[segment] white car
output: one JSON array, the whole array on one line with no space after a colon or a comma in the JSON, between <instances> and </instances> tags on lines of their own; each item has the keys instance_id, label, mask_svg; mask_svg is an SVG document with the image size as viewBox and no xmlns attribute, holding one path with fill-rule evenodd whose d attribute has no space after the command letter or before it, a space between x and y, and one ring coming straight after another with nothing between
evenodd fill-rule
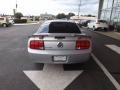
<instances>
[{"instance_id":1,"label":"white car","mask_svg":"<svg viewBox=\"0 0 120 90\"><path fill-rule=\"evenodd\" d=\"M4 27L8 27L10 25L9 20L7 17L0 17L0 26Z\"/></svg>"},{"instance_id":2,"label":"white car","mask_svg":"<svg viewBox=\"0 0 120 90\"><path fill-rule=\"evenodd\" d=\"M13 19L9 19L9 22L12 26L14 23Z\"/></svg>"},{"instance_id":3,"label":"white car","mask_svg":"<svg viewBox=\"0 0 120 90\"><path fill-rule=\"evenodd\" d=\"M88 28L92 28L94 30L108 30L109 25L108 25L107 21L103 20L98 20L94 21L90 21L90 23L88 23Z\"/></svg>"}]
</instances>

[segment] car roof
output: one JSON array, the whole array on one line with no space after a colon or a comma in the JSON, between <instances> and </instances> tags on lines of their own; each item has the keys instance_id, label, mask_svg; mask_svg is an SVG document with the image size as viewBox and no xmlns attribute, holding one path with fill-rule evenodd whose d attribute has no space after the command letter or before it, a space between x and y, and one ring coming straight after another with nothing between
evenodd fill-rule
<instances>
[{"instance_id":1,"label":"car roof","mask_svg":"<svg viewBox=\"0 0 120 90\"><path fill-rule=\"evenodd\" d=\"M64 22L69 23L76 23L72 20L61 20L57 19L59 20L48 20L43 23L49 24L53 22L63 22L66 23Z\"/></svg>"}]
</instances>

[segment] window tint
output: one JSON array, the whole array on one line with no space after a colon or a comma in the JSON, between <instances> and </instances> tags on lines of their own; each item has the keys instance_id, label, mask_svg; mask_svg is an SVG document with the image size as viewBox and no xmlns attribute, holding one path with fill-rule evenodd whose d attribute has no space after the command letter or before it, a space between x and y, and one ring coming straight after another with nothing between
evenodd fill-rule
<instances>
[{"instance_id":1,"label":"window tint","mask_svg":"<svg viewBox=\"0 0 120 90\"><path fill-rule=\"evenodd\" d=\"M90 23L95 23L96 21L95 20L91 20Z\"/></svg>"},{"instance_id":2,"label":"window tint","mask_svg":"<svg viewBox=\"0 0 120 90\"><path fill-rule=\"evenodd\" d=\"M98 22L105 23L107 23L107 21L103 20L98 20Z\"/></svg>"},{"instance_id":3,"label":"window tint","mask_svg":"<svg viewBox=\"0 0 120 90\"><path fill-rule=\"evenodd\" d=\"M4 20L4 18L0 18L0 20Z\"/></svg>"},{"instance_id":4,"label":"window tint","mask_svg":"<svg viewBox=\"0 0 120 90\"><path fill-rule=\"evenodd\" d=\"M75 23L67 22L51 22L49 26L49 33L81 33L79 28L78 27Z\"/></svg>"},{"instance_id":5,"label":"window tint","mask_svg":"<svg viewBox=\"0 0 120 90\"><path fill-rule=\"evenodd\" d=\"M42 24L38 30L38 33L48 33L48 29L49 25L48 23L43 23L45 24Z\"/></svg>"}]
</instances>

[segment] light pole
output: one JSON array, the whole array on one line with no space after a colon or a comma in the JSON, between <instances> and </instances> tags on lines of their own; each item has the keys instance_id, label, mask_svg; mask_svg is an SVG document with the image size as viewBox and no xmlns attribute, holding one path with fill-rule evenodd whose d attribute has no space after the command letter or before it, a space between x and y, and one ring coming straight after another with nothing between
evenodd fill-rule
<instances>
[{"instance_id":1,"label":"light pole","mask_svg":"<svg viewBox=\"0 0 120 90\"><path fill-rule=\"evenodd\" d=\"M17 6L18 8L17 1L17 0L16 1L16 13L17 11Z\"/></svg>"},{"instance_id":2,"label":"light pole","mask_svg":"<svg viewBox=\"0 0 120 90\"><path fill-rule=\"evenodd\" d=\"M80 12L81 0L80 1L78 5L78 18L79 20Z\"/></svg>"},{"instance_id":3,"label":"light pole","mask_svg":"<svg viewBox=\"0 0 120 90\"><path fill-rule=\"evenodd\" d=\"M111 24L113 11L114 7L114 0L112 2L112 6L110 16L109 24ZM113 22L112 23L113 25Z\"/></svg>"}]
</instances>

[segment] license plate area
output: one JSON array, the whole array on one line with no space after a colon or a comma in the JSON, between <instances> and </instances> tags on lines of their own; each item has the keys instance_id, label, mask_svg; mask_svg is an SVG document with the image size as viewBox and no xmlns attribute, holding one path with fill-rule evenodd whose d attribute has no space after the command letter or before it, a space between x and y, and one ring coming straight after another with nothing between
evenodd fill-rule
<instances>
[{"instance_id":1,"label":"license plate area","mask_svg":"<svg viewBox=\"0 0 120 90\"><path fill-rule=\"evenodd\" d=\"M67 60L67 56L53 56L53 61L56 62L66 62Z\"/></svg>"}]
</instances>

